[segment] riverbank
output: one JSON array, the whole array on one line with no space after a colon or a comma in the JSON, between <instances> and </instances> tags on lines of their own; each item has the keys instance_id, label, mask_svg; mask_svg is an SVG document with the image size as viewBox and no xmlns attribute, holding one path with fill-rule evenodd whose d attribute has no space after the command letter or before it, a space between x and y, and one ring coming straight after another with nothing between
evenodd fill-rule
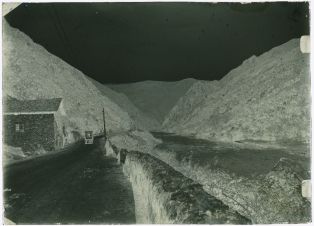
<instances>
[{"instance_id":1,"label":"riverbank","mask_svg":"<svg viewBox=\"0 0 314 226\"><path fill-rule=\"evenodd\" d=\"M203 185L204 189L210 194L221 200L244 216L252 220L253 223L306 223L310 221L310 209L311 205L301 194L301 187L302 179L309 179L310 159L306 157L298 155L293 155L284 150L272 149L256 149L242 148L237 144L219 143L171 134L153 133L156 138L162 139L163 143L160 144L150 153L165 162L184 175Z\"/></svg>"}]
</instances>

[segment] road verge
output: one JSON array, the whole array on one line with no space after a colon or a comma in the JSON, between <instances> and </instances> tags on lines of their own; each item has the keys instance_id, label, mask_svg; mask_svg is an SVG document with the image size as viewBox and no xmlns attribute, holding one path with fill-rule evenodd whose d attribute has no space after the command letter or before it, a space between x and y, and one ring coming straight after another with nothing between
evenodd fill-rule
<instances>
[{"instance_id":1,"label":"road verge","mask_svg":"<svg viewBox=\"0 0 314 226\"><path fill-rule=\"evenodd\" d=\"M219 200L208 194L203 190L202 186L178 172L165 163L150 155L145 153L134 151L119 150L118 160L123 166L123 171L131 182L135 199L136 219L137 223L144 223L149 224L153 223L160 224L251 224L251 221L237 213Z\"/></svg>"}]
</instances>

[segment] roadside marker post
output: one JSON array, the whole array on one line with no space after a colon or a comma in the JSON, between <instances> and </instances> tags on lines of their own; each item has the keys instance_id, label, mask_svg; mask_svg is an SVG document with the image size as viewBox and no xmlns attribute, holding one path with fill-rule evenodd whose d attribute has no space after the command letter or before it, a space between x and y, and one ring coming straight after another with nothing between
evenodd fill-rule
<instances>
[{"instance_id":1,"label":"roadside marker post","mask_svg":"<svg viewBox=\"0 0 314 226\"><path fill-rule=\"evenodd\" d=\"M302 195L303 197L309 199L307 200L311 201L312 191L311 180L303 180L302 183Z\"/></svg>"},{"instance_id":2,"label":"roadside marker post","mask_svg":"<svg viewBox=\"0 0 314 226\"><path fill-rule=\"evenodd\" d=\"M300 49L302 53L310 53L311 45L310 40L310 36L304 35L306 36L302 36L300 40Z\"/></svg>"},{"instance_id":3,"label":"roadside marker post","mask_svg":"<svg viewBox=\"0 0 314 226\"><path fill-rule=\"evenodd\" d=\"M85 131L85 144L93 144L94 139L93 135L93 131Z\"/></svg>"}]
</instances>

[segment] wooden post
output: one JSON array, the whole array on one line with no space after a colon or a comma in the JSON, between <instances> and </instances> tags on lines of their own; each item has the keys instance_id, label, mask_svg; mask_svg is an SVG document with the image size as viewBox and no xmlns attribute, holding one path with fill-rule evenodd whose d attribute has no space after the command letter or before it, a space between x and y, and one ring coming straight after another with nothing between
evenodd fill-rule
<instances>
[{"instance_id":1,"label":"wooden post","mask_svg":"<svg viewBox=\"0 0 314 226\"><path fill-rule=\"evenodd\" d=\"M103 111L103 116L104 130L104 135L106 141L107 139L106 127L105 118L105 112L104 107L102 113Z\"/></svg>"}]
</instances>

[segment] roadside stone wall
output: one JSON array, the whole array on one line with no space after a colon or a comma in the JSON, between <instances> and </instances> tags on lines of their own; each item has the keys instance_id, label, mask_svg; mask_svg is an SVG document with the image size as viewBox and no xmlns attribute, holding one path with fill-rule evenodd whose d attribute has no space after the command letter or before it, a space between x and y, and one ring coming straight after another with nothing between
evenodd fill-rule
<instances>
[{"instance_id":1,"label":"roadside stone wall","mask_svg":"<svg viewBox=\"0 0 314 226\"><path fill-rule=\"evenodd\" d=\"M205 192L201 185L186 177L181 174L162 161L148 154L134 151L129 152L123 150L118 154L120 161L123 165L123 172L128 176L132 186L135 199L136 217L137 223L155 224L247 224L252 222L234 211L217 199Z\"/></svg>"}]
</instances>

